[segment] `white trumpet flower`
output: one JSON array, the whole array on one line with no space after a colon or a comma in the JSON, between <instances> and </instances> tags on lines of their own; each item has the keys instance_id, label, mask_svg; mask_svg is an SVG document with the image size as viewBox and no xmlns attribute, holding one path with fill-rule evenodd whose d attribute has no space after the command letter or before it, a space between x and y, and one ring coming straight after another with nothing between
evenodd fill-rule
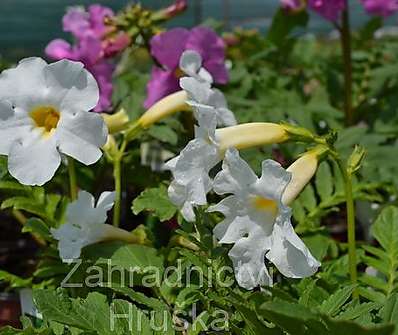
<instances>
[{"instance_id":1,"label":"white trumpet flower","mask_svg":"<svg viewBox=\"0 0 398 335\"><path fill-rule=\"evenodd\" d=\"M96 205L94 197L89 193L85 191L80 191L77 200L69 204L66 214L66 222L56 229L50 229L54 238L59 241L58 246L60 257L64 262L69 263L80 257L82 248L89 245L103 241L112 240L119 240L131 243L136 242L136 237L127 231L117 228L105 223L107 219L107 212L113 207L115 196L115 192L106 192L102 193Z\"/></svg>"},{"instance_id":2,"label":"white trumpet flower","mask_svg":"<svg viewBox=\"0 0 398 335\"><path fill-rule=\"evenodd\" d=\"M20 183L27 185L42 185L53 177L61 162L61 153L70 156L86 165L94 164L102 155L100 148L106 143L107 135L107 127L99 114L87 112L95 107L99 98L98 86L93 76L84 68L82 63L63 60L48 65L42 58L29 58L21 61L16 68L3 71L0 76L0 135L2 139L0 145L0 154L8 156L8 167L10 174L16 178Z\"/></svg>"},{"instance_id":3,"label":"white trumpet flower","mask_svg":"<svg viewBox=\"0 0 398 335\"><path fill-rule=\"evenodd\" d=\"M207 204L206 194L212 189L212 181L209 176L209 172L217 163L221 161L221 157L219 154L218 145L215 137L216 119L215 115L204 113L206 114L199 114L199 126L195 126L195 138L188 143L178 156L167 162L165 167L171 171L174 179L171 183L168 190L169 198L175 205L179 207L184 218L190 222L195 220L194 207Z\"/></svg>"},{"instance_id":4,"label":"white trumpet flower","mask_svg":"<svg viewBox=\"0 0 398 335\"><path fill-rule=\"evenodd\" d=\"M221 161L226 150L231 147L242 148L247 148L267 144L280 143L289 139L288 135L282 126L270 123L254 123L244 124L215 130L217 122L215 114L203 112L198 108L197 115L199 126L195 128L195 139L191 140L178 156L169 161L166 165L166 169L171 170L174 178L169 188L169 197L174 204L179 207L183 216L186 220L191 222L195 220L194 207L207 204L206 196L212 187L212 180L209 176L209 171Z\"/></svg>"},{"instance_id":5,"label":"white trumpet flower","mask_svg":"<svg viewBox=\"0 0 398 335\"><path fill-rule=\"evenodd\" d=\"M265 265L265 258L272 262L283 275L293 278L301 278L310 276L316 272L320 264L313 256L295 232L291 224L291 210L281 201L286 188L291 180L291 174L282 168L279 163L272 160L265 160L262 164L262 175L259 179L246 162L241 159L236 149L228 149L223 164L222 171L216 175L213 186L216 193L221 195L231 194L218 204L209 208L208 212L221 212L226 218L214 228L215 237L222 243L234 244L229 253L235 269L235 276L239 285L244 288L249 289L262 285L272 285L272 279Z\"/></svg>"},{"instance_id":6,"label":"white trumpet flower","mask_svg":"<svg viewBox=\"0 0 398 335\"><path fill-rule=\"evenodd\" d=\"M202 63L201 55L194 51L185 51L182 55L180 61L180 68L190 77L184 77L180 79L180 87L187 92L188 96L187 104L192 107L194 113L196 118L198 113L207 113L216 115L218 125L233 126L237 124L237 122L233 112L228 109L227 103L223 93L219 90L211 87L212 80L209 80L206 75L207 71L201 67Z\"/></svg>"}]
</instances>

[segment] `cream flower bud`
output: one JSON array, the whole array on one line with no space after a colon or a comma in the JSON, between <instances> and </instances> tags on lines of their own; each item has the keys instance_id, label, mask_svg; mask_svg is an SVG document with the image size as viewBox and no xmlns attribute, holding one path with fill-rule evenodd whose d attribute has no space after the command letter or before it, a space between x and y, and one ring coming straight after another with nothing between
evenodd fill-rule
<instances>
[{"instance_id":1,"label":"cream flower bud","mask_svg":"<svg viewBox=\"0 0 398 335\"><path fill-rule=\"evenodd\" d=\"M263 145L279 143L287 141L289 137L283 126L272 123L247 123L235 126L218 129L216 131L216 137L219 144L219 150L223 153L229 148L243 149Z\"/></svg>"},{"instance_id":2,"label":"cream flower bud","mask_svg":"<svg viewBox=\"0 0 398 335\"><path fill-rule=\"evenodd\" d=\"M292 164L287 170L287 171L291 173L291 180L286 189L283 195L282 200L283 205L290 205L297 197L305 187L310 181L315 174L317 170L320 159L327 151L327 147L323 146L319 146L314 149L309 151L303 155Z\"/></svg>"},{"instance_id":3,"label":"cream flower bud","mask_svg":"<svg viewBox=\"0 0 398 335\"><path fill-rule=\"evenodd\" d=\"M129 121L129 117L124 109L121 109L120 111L114 114L101 114L108 128L109 135L110 134L114 134L119 132L125 130Z\"/></svg>"},{"instance_id":4,"label":"cream flower bud","mask_svg":"<svg viewBox=\"0 0 398 335\"><path fill-rule=\"evenodd\" d=\"M188 97L186 91L179 91L162 99L156 103L142 115L138 122L143 128L148 128L155 123L175 113L183 111L188 111L192 109L187 103Z\"/></svg>"}]
</instances>

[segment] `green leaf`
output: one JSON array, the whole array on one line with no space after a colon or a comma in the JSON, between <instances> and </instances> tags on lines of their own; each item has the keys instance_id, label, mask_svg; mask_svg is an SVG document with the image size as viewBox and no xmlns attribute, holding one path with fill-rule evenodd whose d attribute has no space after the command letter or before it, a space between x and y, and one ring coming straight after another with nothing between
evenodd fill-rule
<instances>
[{"instance_id":1,"label":"green leaf","mask_svg":"<svg viewBox=\"0 0 398 335\"><path fill-rule=\"evenodd\" d=\"M395 330L393 334L396 335L398 334L398 294L394 293L396 294L391 295L386 301L384 305L381 309L379 314L383 322L392 324L395 326Z\"/></svg>"},{"instance_id":2,"label":"green leaf","mask_svg":"<svg viewBox=\"0 0 398 335\"><path fill-rule=\"evenodd\" d=\"M88 331L96 332L99 334L110 335L115 333L111 331L110 318L110 312L106 297L100 293L94 292L89 293L86 299L76 298L78 299L71 299L64 295L61 290L54 291L52 290L38 290L33 292L35 303L45 320L54 321Z\"/></svg>"},{"instance_id":3,"label":"green leaf","mask_svg":"<svg viewBox=\"0 0 398 335\"><path fill-rule=\"evenodd\" d=\"M49 241L53 240L50 230L46 224L40 219L36 218L31 218L27 220L22 229L22 232L27 233L32 233L47 241Z\"/></svg>"},{"instance_id":4,"label":"green leaf","mask_svg":"<svg viewBox=\"0 0 398 335\"><path fill-rule=\"evenodd\" d=\"M176 145L178 141L178 137L177 133L168 126L166 125L152 125L148 130L148 134L153 137L161 141L162 142L168 143L172 145Z\"/></svg>"},{"instance_id":5,"label":"green leaf","mask_svg":"<svg viewBox=\"0 0 398 335\"><path fill-rule=\"evenodd\" d=\"M147 189L140 194L133 202L132 207L133 213L136 215L145 210L151 212L152 214L160 219L160 221L165 221L171 219L175 215L177 211L177 207L169 200L166 186L161 184L158 188L151 188Z\"/></svg>"},{"instance_id":6,"label":"green leaf","mask_svg":"<svg viewBox=\"0 0 398 335\"><path fill-rule=\"evenodd\" d=\"M25 279L7 272L2 270L0 270L0 283L4 282L8 283L9 287L14 288L20 288L27 287L31 286L32 282L32 279L30 278Z\"/></svg>"},{"instance_id":7,"label":"green leaf","mask_svg":"<svg viewBox=\"0 0 398 335\"><path fill-rule=\"evenodd\" d=\"M93 245L89 246L84 249L84 256L88 261L92 261L95 265L110 265L113 267L120 267L128 271L133 271L137 273L146 273L155 269L159 270L160 274L162 274L164 266L163 265L163 258L158 255L158 251L156 249L142 245L126 244L122 242L111 242L107 243L103 243L100 245Z\"/></svg>"},{"instance_id":8,"label":"green leaf","mask_svg":"<svg viewBox=\"0 0 398 335\"><path fill-rule=\"evenodd\" d=\"M203 331L207 330L204 325L206 326L210 316L208 312L209 311L204 311L200 314L199 314L192 324L189 327L187 331L187 334L190 335L198 335Z\"/></svg>"},{"instance_id":9,"label":"green leaf","mask_svg":"<svg viewBox=\"0 0 398 335\"><path fill-rule=\"evenodd\" d=\"M379 248L367 246L363 248L372 255L363 256L362 259L367 265L376 269L385 276L385 279L380 276L373 278L365 274L360 280L386 295L387 297L391 295L393 291L397 289L398 267L398 207L391 206L384 209L380 214L371 228L371 233L380 245Z\"/></svg>"},{"instance_id":10,"label":"green leaf","mask_svg":"<svg viewBox=\"0 0 398 335\"><path fill-rule=\"evenodd\" d=\"M320 324L319 317L311 312L309 309L301 305L287 302L276 298L273 302L267 302L260 306L258 313L264 317L267 320L272 322L282 329L289 333L297 335L303 335L308 334L307 329L306 322L316 324ZM321 324L319 325L320 329L325 328Z\"/></svg>"},{"instance_id":11,"label":"green leaf","mask_svg":"<svg viewBox=\"0 0 398 335\"><path fill-rule=\"evenodd\" d=\"M128 287L119 285L114 283L112 283L110 288L116 292L124 295L137 303L145 306L152 309L166 309L167 307L164 303L157 299L150 297L148 297L144 294L140 292L137 292L132 289Z\"/></svg>"},{"instance_id":12,"label":"green leaf","mask_svg":"<svg viewBox=\"0 0 398 335\"><path fill-rule=\"evenodd\" d=\"M328 299L324 301L320 307L320 312L327 315L334 316L338 313L342 306L347 302L351 295L355 287L354 285L351 285L340 289L335 293L331 295Z\"/></svg>"},{"instance_id":13,"label":"green leaf","mask_svg":"<svg viewBox=\"0 0 398 335\"><path fill-rule=\"evenodd\" d=\"M268 32L267 37L270 41L277 45L281 45L292 30L297 27L304 27L307 25L309 18L308 14L304 10L294 15L287 15L285 11L281 8L274 16L271 26Z\"/></svg>"},{"instance_id":14,"label":"green leaf","mask_svg":"<svg viewBox=\"0 0 398 335\"><path fill-rule=\"evenodd\" d=\"M326 162L322 162L318 168L315 181L317 192L322 200L328 200L331 195L332 195L333 191L333 179L330 167L328 163Z\"/></svg>"}]
</instances>

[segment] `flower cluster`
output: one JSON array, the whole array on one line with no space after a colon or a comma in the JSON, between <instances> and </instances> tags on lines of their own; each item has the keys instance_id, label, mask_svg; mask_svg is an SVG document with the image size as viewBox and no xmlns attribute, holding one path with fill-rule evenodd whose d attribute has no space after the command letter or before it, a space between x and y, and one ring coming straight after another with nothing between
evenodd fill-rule
<instances>
[{"instance_id":1,"label":"flower cluster","mask_svg":"<svg viewBox=\"0 0 398 335\"><path fill-rule=\"evenodd\" d=\"M307 157L299 159L307 164L303 168L299 162L300 169L311 172L304 176L286 171L277 163L271 160L263 161L263 176L259 179L246 163L240 158L237 149L261 144L282 142L289 138L282 126L270 124L237 125L233 113L227 108L225 99L222 93L212 88L208 72L203 69L200 54L187 50L182 56L178 66L191 76L180 78L180 85L187 94L187 103L192 109L198 124L195 128L195 136L180 153L165 165L172 172L173 178L168 191L171 201L179 207L184 218L188 221L195 221L195 207L207 205L207 194L212 190L221 195L231 194L217 205L209 207L208 212L221 212L226 218L214 229L214 235L222 243L235 243L229 254L234 266L236 279L240 286L249 289L262 285L272 285L272 280L263 261L265 257L277 267L281 273L288 277L297 278L307 277L316 272L320 264L312 255L295 233L290 221L292 211L287 206L303 188L316 171L317 161L316 154L309 155L315 164L308 164ZM223 167L214 180L210 177L209 172L223 159ZM231 126L223 129L216 129L219 124Z\"/></svg>"},{"instance_id":2,"label":"flower cluster","mask_svg":"<svg viewBox=\"0 0 398 335\"><path fill-rule=\"evenodd\" d=\"M342 11L346 9L347 5L347 0L334 0L332 1L328 0L281 0L281 4L283 8L290 12L296 12L305 8L307 1L308 1L308 7L326 19L335 22L340 18ZM362 3L365 9L369 14L378 16L387 17L397 12L398 10L398 0L360 0Z\"/></svg>"},{"instance_id":3,"label":"flower cluster","mask_svg":"<svg viewBox=\"0 0 398 335\"><path fill-rule=\"evenodd\" d=\"M67 59L82 62L89 71L93 74L97 81L100 89L100 98L97 105L94 107L94 111L101 112L108 110L111 105L112 87L112 75L114 70L114 66L108 59L113 56L128 46L130 42L128 35L124 33L119 33L114 37L108 38L109 29L104 22L105 19L114 15L111 9L100 5L90 5L87 11L79 7L71 7L63 18L63 31L70 32L76 40L76 44L72 45L61 39L57 39L50 42L45 51L48 56L55 60Z\"/></svg>"},{"instance_id":4,"label":"flower cluster","mask_svg":"<svg viewBox=\"0 0 398 335\"><path fill-rule=\"evenodd\" d=\"M362 3L364 7L369 14L386 17L391 15L398 11L398 1L396 0L361 0Z\"/></svg>"},{"instance_id":5,"label":"flower cluster","mask_svg":"<svg viewBox=\"0 0 398 335\"><path fill-rule=\"evenodd\" d=\"M157 35L152 38L150 43L151 47L151 54L155 58L159 65L153 67L150 81L147 86L147 98L144 105L147 109L164 97L179 90L179 78L183 75L179 66L180 58L184 51L190 50L195 51L200 55L203 62L203 66L212 77L215 83L224 84L228 82L228 73L225 64L225 46L224 42L214 31L209 28L200 26L189 30L182 28L175 28Z\"/></svg>"}]
</instances>

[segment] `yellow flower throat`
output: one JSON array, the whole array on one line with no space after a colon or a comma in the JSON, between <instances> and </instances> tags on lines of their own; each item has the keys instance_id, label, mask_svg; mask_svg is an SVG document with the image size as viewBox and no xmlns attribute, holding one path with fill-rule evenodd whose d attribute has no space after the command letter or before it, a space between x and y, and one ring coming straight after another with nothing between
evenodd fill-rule
<instances>
[{"instance_id":1,"label":"yellow flower throat","mask_svg":"<svg viewBox=\"0 0 398 335\"><path fill-rule=\"evenodd\" d=\"M38 128L42 128L44 131L44 135L49 135L52 130L56 128L60 119L60 112L55 108L51 106L40 106L33 109L30 113L31 118L33 119L35 124Z\"/></svg>"},{"instance_id":2,"label":"yellow flower throat","mask_svg":"<svg viewBox=\"0 0 398 335\"><path fill-rule=\"evenodd\" d=\"M278 211L278 204L273 200L267 198L259 197L261 196L256 196L253 200L253 205L255 209L261 211L265 212L270 213L275 216L277 215Z\"/></svg>"}]
</instances>

